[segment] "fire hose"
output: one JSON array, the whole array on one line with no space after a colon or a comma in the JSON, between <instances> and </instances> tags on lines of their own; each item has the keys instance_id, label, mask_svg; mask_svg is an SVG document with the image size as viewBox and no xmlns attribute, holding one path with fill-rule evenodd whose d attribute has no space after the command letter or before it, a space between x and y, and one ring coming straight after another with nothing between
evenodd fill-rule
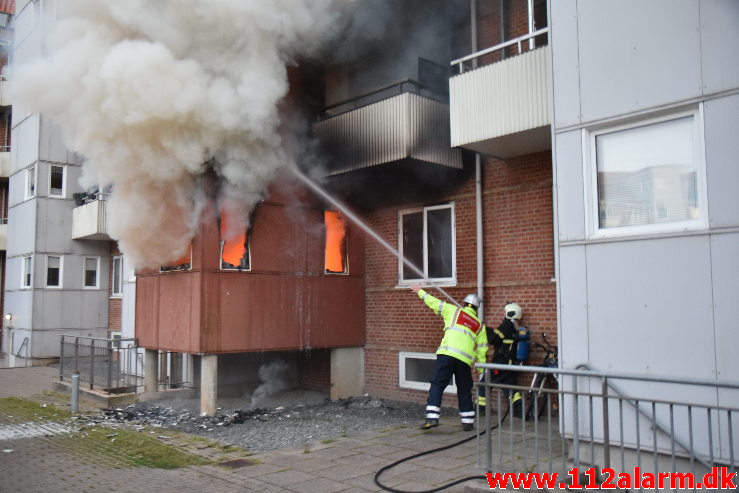
<instances>
[{"instance_id":1,"label":"fire hose","mask_svg":"<svg viewBox=\"0 0 739 493\"><path fill-rule=\"evenodd\" d=\"M400 490L389 487L381 483L379 477L386 471L398 465L413 459L441 451L450 449L470 441L478 437L483 435L488 431L493 431L501 425L508 415L510 409L507 408L505 413L498 423L494 425L488 430L484 430L477 435L472 436L451 444L415 454L398 460L379 469L374 476L374 481L376 485L386 491L393 493L432 493L444 490L461 483L473 480L487 480L484 475L464 477L444 485L428 490L416 490L412 491Z\"/></svg>"}]
</instances>

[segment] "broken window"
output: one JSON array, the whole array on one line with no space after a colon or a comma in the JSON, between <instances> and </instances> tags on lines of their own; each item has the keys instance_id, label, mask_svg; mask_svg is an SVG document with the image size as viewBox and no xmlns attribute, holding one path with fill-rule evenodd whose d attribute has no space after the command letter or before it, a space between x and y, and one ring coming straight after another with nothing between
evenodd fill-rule
<instances>
[{"instance_id":1,"label":"broken window","mask_svg":"<svg viewBox=\"0 0 739 493\"><path fill-rule=\"evenodd\" d=\"M226 270L250 270L249 236L245 225L234 232L228 228L234 227L230 224L227 212L221 211L220 226L220 249L221 269Z\"/></svg>"},{"instance_id":2,"label":"broken window","mask_svg":"<svg viewBox=\"0 0 739 493\"><path fill-rule=\"evenodd\" d=\"M187 248L181 257L176 260L175 261L160 267L161 272L178 271L182 271L191 269L191 245L187 247Z\"/></svg>"},{"instance_id":3,"label":"broken window","mask_svg":"<svg viewBox=\"0 0 739 493\"><path fill-rule=\"evenodd\" d=\"M346 223L343 214L333 211L325 211L324 215L325 233L325 273L344 274L348 273L347 258L347 250Z\"/></svg>"},{"instance_id":4,"label":"broken window","mask_svg":"<svg viewBox=\"0 0 739 493\"><path fill-rule=\"evenodd\" d=\"M438 206L426 207L420 210L404 211L400 212L400 252L402 257L399 263L400 281L410 281L422 279L429 279L453 282L455 277L455 241L453 204L447 204ZM403 258L413 266L403 262Z\"/></svg>"}]
</instances>

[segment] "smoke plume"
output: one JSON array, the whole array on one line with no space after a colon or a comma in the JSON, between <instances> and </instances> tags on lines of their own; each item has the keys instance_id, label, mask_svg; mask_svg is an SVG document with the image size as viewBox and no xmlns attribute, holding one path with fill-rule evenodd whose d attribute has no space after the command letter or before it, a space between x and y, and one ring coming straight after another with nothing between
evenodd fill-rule
<instances>
[{"instance_id":1,"label":"smoke plume","mask_svg":"<svg viewBox=\"0 0 739 493\"><path fill-rule=\"evenodd\" d=\"M222 204L236 217L246 218L277 169L290 161L280 129L278 106L288 92L287 67L297 57L315 53L336 19L334 0L65 0L45 41L48 55L14 67L14 98L18 105L51 118L61 129L67 146L83 156L82 186L113 186L109 206L109 226L112 235L137 268L158 266L177 258L186 250L198 224L204 202L203 175L210 166L220 179L219 192Z\"/></svg>"},{"instance_id":2,"label":"smoke plume","mask_svg":"<svg viewBox=\"0 0 739 493\"><path fill-rule=\"evenodd\" d=\"M253 409L263 404L267 398L285 390L295 387L293 371L289 365L283 359L276 359L259 367L258 373L262 383L257 387L251 396L249 408Z\"/></svg>"}]
</instances>

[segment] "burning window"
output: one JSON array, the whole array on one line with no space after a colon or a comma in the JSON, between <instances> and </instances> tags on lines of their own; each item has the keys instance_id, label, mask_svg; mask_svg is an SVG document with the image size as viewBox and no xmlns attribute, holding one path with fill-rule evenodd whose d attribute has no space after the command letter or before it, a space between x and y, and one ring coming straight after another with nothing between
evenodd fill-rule
<instances>
[{"instance_id":1,"label":"burning window","mask_svg":"<svg viewBox=\"0 0 739 493\"><path fill-rule=\"evenodd\" d=\"M452 281L455 277L455 248L454 215L453 204L448 204L430 207L426 207L421 210L405 211L400 213L400 244L402 257L415 267L415 269L401 260L399 262L400 277L401 281L407 281L423 279L445 280Z\"/></svg>"},{"instance_id":2,"label":"burning window","mask_svg":"<svg viewBox=\"0 0 739 493\"><path fill-rule=\"evenodd\" d=\"M185 251L183 255L175 261L161 267L161 272L178 271L182 271L191 269L191 244Z\"/></svg>"},{"instance_id":3,"label":"burning window","mask_svg":"<svg viewBox=\"0 0 739 493\"><path fill-rule=\"evenodd\" d=\"M330 211L325 211L324 215L325 233L325 272L344 274L348 272L347 263L346 221L340 212Z\"/></svg>"},{"instance_id":4,"label":"burning window","mask_svg":"<svg viewBox=\"0 0 739 493\"><path fill-rule=\"evenodd\" d=\"M249 239L248 232L245 227L235 232L229 230L229 221L226 213L222 210L221 214L220 227L221 269L228 270L250 270L250 264Z\"/></svg>"}]
</instances>

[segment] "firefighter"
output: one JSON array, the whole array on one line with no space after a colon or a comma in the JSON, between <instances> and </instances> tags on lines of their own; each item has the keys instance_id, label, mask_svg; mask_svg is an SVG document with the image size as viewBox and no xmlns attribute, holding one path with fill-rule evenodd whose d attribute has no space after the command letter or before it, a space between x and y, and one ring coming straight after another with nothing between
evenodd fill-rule
<instances>
[{"instance_id":1,"label":"firefighter","mask_svg":"<svg viewBox=\"0 0 739 493\"><path fill-rule=\"evenodd\" d=\"M463 306L459 307L452 303L438 300L415 284L410 288L420 297L422 301L444 320L444 336L436 352L437 356L426 406L426 419L420 429L429 429L438 426L443 392L454 374L456 381L459 412L464 432L473 429L475 415L471 392L473 384L471 368L475 361L483 363L488 349L486 329L477 316L479 301L478 295L470 294L464 298Z\"/></svg>"},{"instance_id":2,"label":"firefighter","mask_svg":"<svg viewBox=\"0 0 739 493\"><path fill-rule=\"evenodd\" d=\"M494 351L490 362L497 364L506 364L510 365L518 363L516 357L520 322L523 314L522 309L517 303L510 303L504 306L504 319L496 329L487 328L487 338ZM512 371L497 370L486 370L492 371L491 382L511 385L515 385L517 373ZM513 415L521 418L523 409L522 397L520 391L514 391L511 400ZM487 404L484 386L480 386L478 393L478 408L481 414L485 413ZM510 397L511 389L502 388L504 394ZM484 382L484 372L479 381Z\"/></svg>"}]
</instances>

